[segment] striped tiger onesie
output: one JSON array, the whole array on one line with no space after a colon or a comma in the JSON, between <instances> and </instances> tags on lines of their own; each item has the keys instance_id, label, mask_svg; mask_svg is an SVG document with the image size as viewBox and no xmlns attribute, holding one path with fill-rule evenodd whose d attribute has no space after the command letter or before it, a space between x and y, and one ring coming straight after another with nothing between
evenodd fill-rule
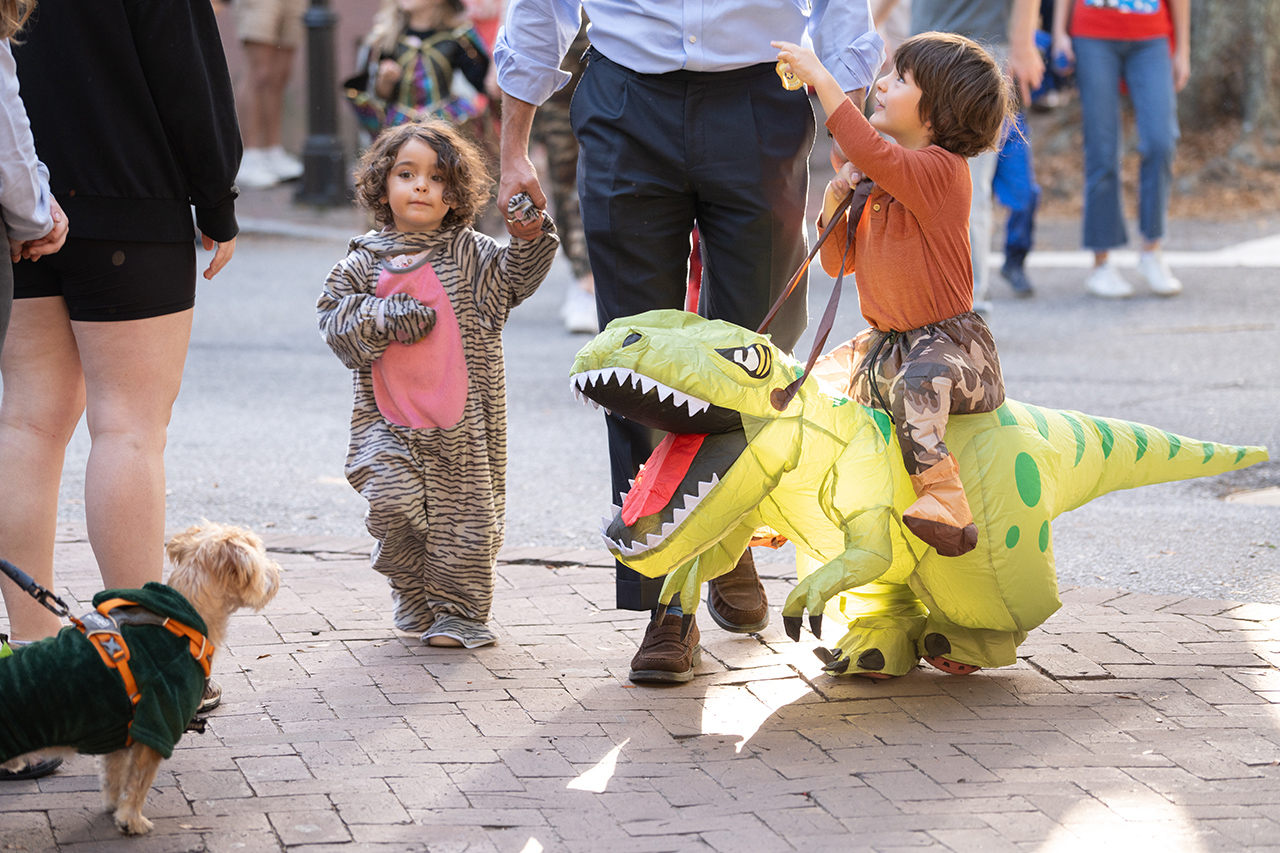
<instances>
[{"instance_id":1,"label":"striped tiger onesie","mask_svg":"<svg viewBox=\"0 0 1280 853\"><path fill-rule=\"evenodd\" d=\"M503 541L505 521L506 417L505 376L501 332L512 308L533 294L549 272L558 244L550 218L544 218L544 233L532 242L513 237L507 247L461 224L429 232L374 231L352 239L348 255L330 272L317 305L321 334L343 364L354 371L354 403L345 473L350 484L369 502L365 525L376 540L371 559L372 567L387 577L392 593L395 627L421 635L424 643L434 636L450 637L469 648L493 642L496 637L486 625L493 597L495 559ZM456 316L465 363L465 396L461 419L453 427L416 429L397 425L384 417L375 399L373 364L384 355L392 339L385 327L386 300L376 296L378 281L389 258L425 252ZM434 325L436 315L423 306Z\"/></svg>"}]
</instances>

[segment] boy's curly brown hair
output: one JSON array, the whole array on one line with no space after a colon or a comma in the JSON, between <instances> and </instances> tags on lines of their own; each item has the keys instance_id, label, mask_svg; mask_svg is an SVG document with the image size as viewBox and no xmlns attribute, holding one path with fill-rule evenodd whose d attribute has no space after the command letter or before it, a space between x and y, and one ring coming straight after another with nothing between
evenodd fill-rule
<instances>
[{"instance_id":1,"label":"boy's curly brown hair","mask_svg":"<svg viewBox=\"0 0 1280 853\"><path fill-rule=\"evenodd\" d=\"M402 146L411 139L419 139L437 153L437 166L445 185L444 199L451 208L442 221L442 228L459 224L471 226L488 200L492 180L488 174L485 162L476 144L447 122L436 120L422 120L384 129L364 152L354 173L357 202L372 213L379 224L385 226L394 224L393 214L387 199L387 182L390 171Z\"/></svg>"},{"instance_id":2,"label":"boy's curly brown hair","mask_svg":"<svg viewBox=\"0 0 1280 853\"><path fill-rule=\"evenodd\" d=\"M895 73L910 73L921 92L918 109L921 122L930 122L930 141L966 159L998 146L1006 120L1013 117L1013 102L1009 82L991 55L971 39L952 33L930 32L915 36L903 42L894 54Z\"/></svg>"}]
</instances>

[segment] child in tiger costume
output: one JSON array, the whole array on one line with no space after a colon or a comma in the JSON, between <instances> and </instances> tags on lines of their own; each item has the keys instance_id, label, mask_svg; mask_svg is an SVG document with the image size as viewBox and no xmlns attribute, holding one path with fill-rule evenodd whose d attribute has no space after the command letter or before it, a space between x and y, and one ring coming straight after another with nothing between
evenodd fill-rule
<instances>
[{"instance_id":1,"label":"child in tiger costume","mask_svg":"<svg viewBox=\"0 0 1280 853\"><path fill-rule=\"evenodd\" d=\"M487 199L490 181L478 150L447 123L432 120L388 129L365 151L355 177L358 201L385 227L352 239L349 254L330 272L317 306L322 336L341 361L355 372L354 408L345 471L348 481L369 503L365 524L376 540L371 566L389 579L396 628L418 634L429 645L478 647L497 639L487 624L493 594L495 560L505 533L506 403L501 330L512 308L534 293L552 265L558 243L553 223L541 212L527 220L507 221L512 241L505 248L469 227Z\"/></svg>"}]
</instances>

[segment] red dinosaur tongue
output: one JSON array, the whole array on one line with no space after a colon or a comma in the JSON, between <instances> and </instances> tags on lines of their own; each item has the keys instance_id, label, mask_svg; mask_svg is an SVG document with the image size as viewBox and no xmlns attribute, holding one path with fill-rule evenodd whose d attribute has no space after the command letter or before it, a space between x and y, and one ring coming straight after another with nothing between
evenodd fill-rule
<instances>
[{"instance_id":1,"label":"red dinosaur tongue","mask_svg":"<svg viewBox=\"0 0 1280 853\"><path fill-rule=\"evenodd\" d=\"M637 476L631 489L625 497L622 508L622 520L630 527L638 518L658 512L668 503L686 474L706 435L702 434L680 434L670 433L656 448Z\"/></svg>"}]
</instances>

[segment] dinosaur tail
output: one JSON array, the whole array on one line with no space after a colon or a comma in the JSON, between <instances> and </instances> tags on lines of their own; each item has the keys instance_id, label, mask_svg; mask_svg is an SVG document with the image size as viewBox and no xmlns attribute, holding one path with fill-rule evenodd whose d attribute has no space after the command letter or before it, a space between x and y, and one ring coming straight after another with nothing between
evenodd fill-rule
<instances>
[{"instance_id":1,"label":"dinosaur tail","mask_svg":"<svg viewBox=\"0 0 1280 853\"><path fill-rule=\"evenodd\" d=\"M1077 412L1052 410L1009 401L997 412L1003 422L1034 426L1061 454L1055 515L1078 507L1106 493L1140 486L1213 475L1245 468L1268 459L1267 448L1254 446L1234 446L1191 439L1150 426L1121 420L1095 417Z\"/></svg>"}]
</instances>

